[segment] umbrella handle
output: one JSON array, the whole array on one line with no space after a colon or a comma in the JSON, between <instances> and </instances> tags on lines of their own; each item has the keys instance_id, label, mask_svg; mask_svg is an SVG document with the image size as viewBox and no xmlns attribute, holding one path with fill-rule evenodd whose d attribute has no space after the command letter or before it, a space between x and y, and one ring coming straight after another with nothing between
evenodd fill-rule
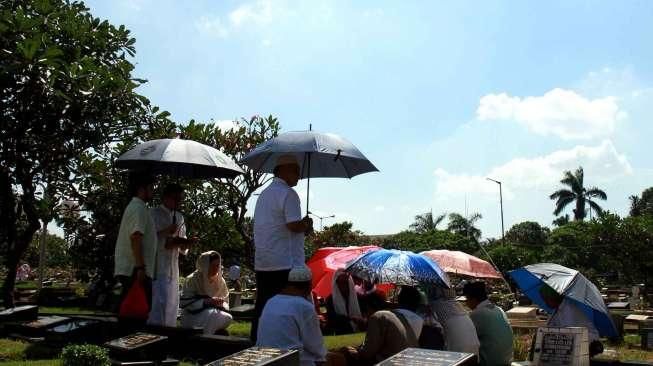
<instances>
[{"instance_id":1,"label":"umbrella handle","mask_svg":"<svg viewBox=\"0 0 653 366\"><path fill-rule=\"evenodd\" d=\"M306 215L308 215L309 210L310 190L310 181L311 161L311 153L307 153L308 161L307 166L308 164L307 181L307 192Z\"/></svg>"}]
</instances>

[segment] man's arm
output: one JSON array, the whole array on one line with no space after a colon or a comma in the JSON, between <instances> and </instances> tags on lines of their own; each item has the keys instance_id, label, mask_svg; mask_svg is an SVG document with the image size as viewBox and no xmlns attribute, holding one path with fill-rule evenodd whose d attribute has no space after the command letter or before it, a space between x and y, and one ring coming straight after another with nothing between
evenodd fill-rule
<instances>
[{"instance_id":1,"label":"man's arm","mask_svg":"<svg viewBox=\"0 0 653 366\"><path fill-rule=\"evenodd\" d=\"M383 345L383 327L381 321L383 320L379 317L374 315L369 318L368 327L364 343L358 352L358 357L363 360L373 361Z\"/></svg>"},{"instance_id":2,"label":"man's arm","mask_svg":"<svg viewBox=\"0 0 653 366\"><path fill-rule=\"evenodd\" d=\"M286 227L291 231L295 233L304 233L308 232L312 230L312 219L307 216L302 219L303 220L292 222L286 223Z\"/></svg>"},{"instance_id":3,"label":"man's arm","mask_svg":"<svg viewBox=\"0 0 653 366\"><path fill-rule=\"evenodd\" d=\"M134 260L136 271L136 277L139 282L142 282L145 278L145 265L143 253L143 246L142 242L143 238L143 234L137 231L131 234L130 236L132 253Z\"/></svg>"},{"instance_id":4,"label":"man's arm","mask_svg":"<svg viewBox=\"0 0 653 366\"><path fill-rule=\"evenodd\" d=\"M312 306L305 308L302 314L305 320L304 325L300 330L303 344L303 350L309 354L313 355L317 363L326 361L326 356L327 352L324 345L324 341L317 316Z\"/></svg>"}]
</instances>

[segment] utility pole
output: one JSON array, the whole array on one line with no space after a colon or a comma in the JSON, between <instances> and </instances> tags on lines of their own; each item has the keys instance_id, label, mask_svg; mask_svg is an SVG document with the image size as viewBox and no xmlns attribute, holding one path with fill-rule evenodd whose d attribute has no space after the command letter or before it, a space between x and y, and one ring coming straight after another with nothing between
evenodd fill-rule
<instances>
[{"instance_id":1,"label":"utility pole","mask_svg":"<svg viewBox=\"0 0 653 366\"><path fill-rule=\"evenodd\" d=\"M505 240L504 221L503 207L502 200L502 184L501 182L488 177L487 180L497 183L499 185L500 201L501 222L502 236L502 240Z\"/></svg>"}]
</instances>

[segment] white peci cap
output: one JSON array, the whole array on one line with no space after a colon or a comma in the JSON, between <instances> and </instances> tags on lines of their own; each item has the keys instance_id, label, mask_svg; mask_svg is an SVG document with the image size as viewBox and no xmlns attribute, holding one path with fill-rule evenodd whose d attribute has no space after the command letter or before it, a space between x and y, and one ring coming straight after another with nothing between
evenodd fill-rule
<instances>
[{"instance_id":1,"label":"white peci cap","mask_svg":"<svg viewBox=\"0 0 653 366\"><path fill-rule=\"evenodd\" d=\"M288 282L308 282L312 280L312 274L310 269L305 265L293 267L290 271L288 275Z\"/></svg>"}]
</instances>

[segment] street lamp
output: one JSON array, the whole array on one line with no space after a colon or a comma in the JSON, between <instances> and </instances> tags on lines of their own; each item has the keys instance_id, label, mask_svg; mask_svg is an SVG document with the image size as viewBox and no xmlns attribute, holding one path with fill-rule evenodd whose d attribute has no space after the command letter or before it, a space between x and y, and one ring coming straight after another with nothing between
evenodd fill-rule
<instances>
[{"instance_id":1,"label":"street lamp","mask_svg":"<svg viewBox=\"0 0 653 366\"><path fill-rule=\"evenodd\" d=\"M486 179L493 182L497 183L499 185L500 197L500 202L501 218L502 238L502 240L505 240L504 225L503 209L502 198L502 184L501 182L488 177Z\"/></svg>"},{"instance_id":2,"label":"street lamp","mask_svg":"<svg viewBox=\"0 0 653 366\"><path fill-rule=\"evenodd\" d=\"M319 219L320 219L320 230L324 229L323 228L323 219L332 218L336 217L334 216L336 215L322 216L324 217L315 214L309 211L308 214L314 216Z\"/></svg>"}]
</instances>

